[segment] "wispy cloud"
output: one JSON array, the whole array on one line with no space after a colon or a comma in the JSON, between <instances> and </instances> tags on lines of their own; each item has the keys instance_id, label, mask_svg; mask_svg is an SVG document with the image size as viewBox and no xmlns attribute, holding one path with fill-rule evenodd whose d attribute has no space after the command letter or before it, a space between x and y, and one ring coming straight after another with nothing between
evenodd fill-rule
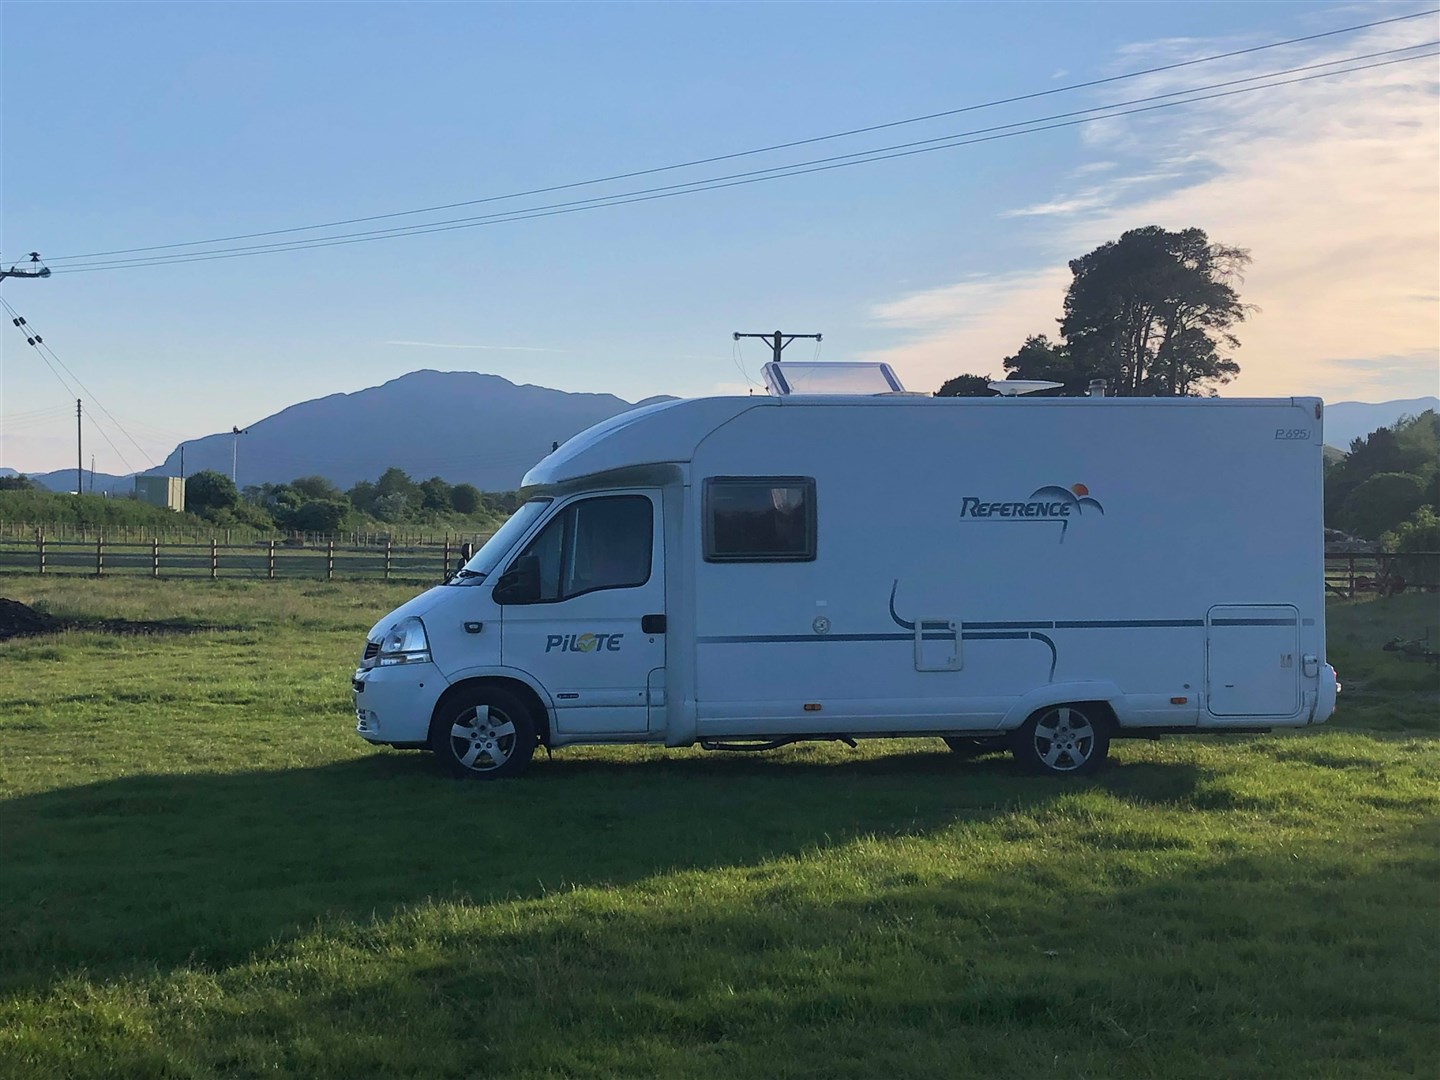
<instances>
[{"instance_id":1,"label":"wispy cloud","mask_svg":"<svg viewBox=\"0 0 1440 1080\"><path fill-rule=\"evenodd\" d=\"M1008 212L1026 242L1050 253L1045 266L1026 272L974 277L879 303L871 314L882 325L910 332L910 340L874 354L899 365L918 389L963 371L990 372L1031 333L1053 333L1069 277L1065 262L1131 228L1155 223L1170 228L1201 226L1214 240L1249 248L1255 260L1240 293L1260 309L1240 328L1242 374L1229 391L1242 394L1322 393L1328 396L1406 397L1436 392L1440 331L1440 137L1434 58L1093 125L1083 139L1102 159L1071 171L1050 199ZM1237 59L1198 78L1195 69L1152 77L1135 96L1406 45L1436 37L1435 26L1416 21L1298 54ZM1234 46L1231 42L1174 39L1126 47L1119 55L1125 66L1186 58Z\"/></svg>"},{"instance_id":2,"label":"wispy cloud","mask_svg":"<svg viewBox=\"0 0 1440 1080\"><path fill-rule=\"evenodd\" d=\"M1006 211L1002 216L1009 218L1018 217L1057 216L1069 215L1100 208L1109 204L1111 199L1104 190L1095 189L1088 192L1079 193L1073 196L1044 202L1021 208Z\"/></svg>"},{"instance_id":3,"label":"wispy cloud","mask_svg":"<svg viewBox=\"0 0 1440 1080\"><path fill-rule=\"evenodd\" d=\"M551 353L561 353L567 350L539 347L485 344L455 343L446 343L408 340L388 340L383 344L397 346L471 350L540 352Z\"/></svg>"}]
</instances>

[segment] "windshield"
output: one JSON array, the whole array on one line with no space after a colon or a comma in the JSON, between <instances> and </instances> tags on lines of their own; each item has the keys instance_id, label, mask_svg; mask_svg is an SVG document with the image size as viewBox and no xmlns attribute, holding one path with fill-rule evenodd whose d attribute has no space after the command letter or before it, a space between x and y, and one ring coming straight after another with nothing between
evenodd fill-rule
<instances>
[{"instance_id":1,"label":"windshield","mask_svg":"<svg viewBox=\"0 0 1440 1080\"><path fill-rule=\"evenodd\" d=\"M553 500L549 498L540 498L527 501L502 525L451 580L452 584L474 584L484 579L545 510Z\"/></svg>"}]
</instances>

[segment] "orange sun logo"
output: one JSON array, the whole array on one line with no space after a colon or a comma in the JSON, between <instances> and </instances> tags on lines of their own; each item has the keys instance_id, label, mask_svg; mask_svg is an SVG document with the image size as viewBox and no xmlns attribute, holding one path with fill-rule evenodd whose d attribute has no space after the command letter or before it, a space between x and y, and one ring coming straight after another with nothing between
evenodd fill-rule
<instances>
[{"instance_id":1,"label":"orange sun logo","mask_svg":"<svg viewBox=\"0 0 1440 1080\"><path fill-rule=\"evenodd\" d=\"M1089 488L1083 483L1075 483L1071 488L1071 492L1078 497L1084 497L1089 495Z\"/></svg>"}]
</instances>

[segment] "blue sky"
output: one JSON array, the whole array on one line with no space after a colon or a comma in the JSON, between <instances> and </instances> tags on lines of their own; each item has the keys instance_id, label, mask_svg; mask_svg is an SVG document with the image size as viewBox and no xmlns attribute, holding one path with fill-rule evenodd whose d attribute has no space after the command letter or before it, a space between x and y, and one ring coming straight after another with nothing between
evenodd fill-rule
<instances>
[{"instance_id":1,"label":"blue sky","mask_svg":"<svg viewBox=\"0 0 1440 1080\"><path fill-rule=\"evenodd\" d=\"M180 440L247 423L300 400L375 384L417 368L481 370L570 390L603 390L628 398L740 390L765 357L754 342L736 360L731 331L824 331L826 359L887 358L914 390L961 371L994 372L1027 333L1053 331L1071 258L1135 225L1197 226L1256 255L1243 295L1261 308L1242 332L1240 394L1314 393L1369 401L1436 393L1440 157L1433 59L1189 107L767 183L557 217L340 247L180 265L59 274L66 255L209 238L460 201L678 162L933 112L1415 11L1427 4L68 4L8 3L0 9L3 85L1 260L36 249L56 262L53 278L0 287L141 447L106 426L122 457L88 431L101 472L148 467ZM1312 44L640 182L669 182L919 139L1440 38L1435 16ZM34 472L74 461L70 395L9 326L0 337L0 465Z\"/></svg>"}]
</instances>

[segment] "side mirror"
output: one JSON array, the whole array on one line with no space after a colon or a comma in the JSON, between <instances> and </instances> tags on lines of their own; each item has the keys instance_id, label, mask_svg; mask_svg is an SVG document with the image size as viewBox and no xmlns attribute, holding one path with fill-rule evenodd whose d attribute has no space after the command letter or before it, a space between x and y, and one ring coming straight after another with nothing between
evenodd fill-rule
<instances>
[{"instance_id":1,"label":"side mirror","mask_svg":"<svg viewBox=\"0 0 1440 1080\"><path fill-rule=\"evenodd\" d=\"M540 563L538 555L528 554L520 557L502 574L493 591L493 599L500 604L519 604L534 603L540 599L541 585Z\"/></svg>"}]
</instances>

